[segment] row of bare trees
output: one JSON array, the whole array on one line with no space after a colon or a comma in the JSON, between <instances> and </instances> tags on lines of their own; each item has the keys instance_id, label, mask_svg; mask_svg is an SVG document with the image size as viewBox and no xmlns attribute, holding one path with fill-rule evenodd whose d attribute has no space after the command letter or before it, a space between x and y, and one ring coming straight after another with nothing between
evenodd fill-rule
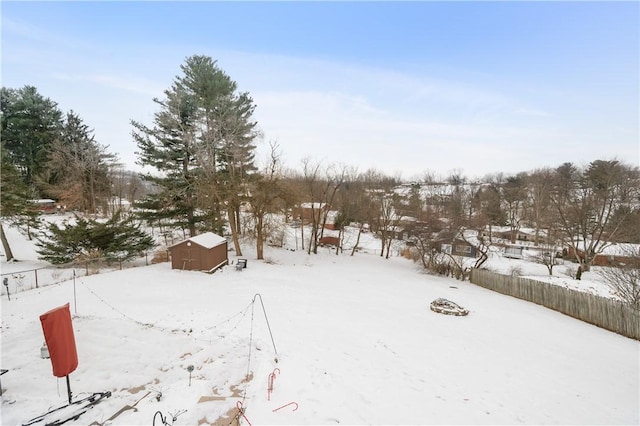
<instances>
[{"instance_id":1,"label":"row of bare trees","mask_svg":"<svg viewBox=\"0 0 640 426\"><path fill-rule=\"evenodd\" d=\"M421 187L420 207L406 211L414 211L419 219L426 222L434 218L445 218L452 229L462 227L488 231L490 238L492 228L497 226L508 227L511 231L511 241L515 243L519 230L523 227L534 228L534 240L552 246L568 247L584 271L588 270L597 254L601 253L610 245L623 242L640 243L640 176L638 168L616 160L596 160L584 166L565 163L555 168L545 168L510 176L495 174L487 177L481 182L467 182L457 176L452 176L444 182L424 182L416 185Z\"/></svg>"},{"instance_id":2,"label":"row of bare trees","mask_svg":"<svg viewBox=\"0 0 640 426\"><path fill-rule=\"evenodd\" d=\"M366 225L379 236L382 256L389 257L392 238L407 224L402 222L408 217L415 219L414 242L426 267L437 261L437 257L430 257L443 234L465 240L465 230L477 230L470 242L478 252L475 268L487 260L489 246L493 243L492 228L509 228L511 241L515 243L521 227L534 228L533 238L541 252L539 262L545 264L551 275L558 253L563 249L578 262L581 271L588 271L596 256L612 245L623 243L640 243L640 177L638 168L615 160L597 160L582 166L566 163L554 168L545 168L510 176L496 174L488 176L480 182L470 182L458 173L443 179L430 178L408 185L373 171L358 173L348 166L324 165L305 160L302 175L291 174L287 179L297 187L298 201L313 202L312 208L318 208L326 203L339 212L336 223L339 230L344 224L352 223L364 230ZM310 253L317 251L317 244L322 236L326 213L323 209L321 214L314 214L307 249ZM357 250L357 240L351 252Z\"/></svg>"},{"instance_id":3,"label":"row of bare trees","mask_svg":"<svg viewBox=\"0 0 640 426\"><path fill-rule=\"evenodd\" d=\"M240 238L247 233L255 238L258 259L264 256L264 244L278 227L269 219L278 215L290 219L294 207L311 202L310 230L303 240L308 253L317 253L330 212L324 206L338 212L333 221L342 241L345 224L358 225L359 232L350 254L356 253L361 233L368 229L379 237L381 257L390 257L393 240L411 217L418 244L431 252L438 233L464 237L464 230L474 229L482 232L474 242L479 251L492 240L492 228L508 226L514 243L522 226L535 228L535 239L551 247L568 246L583 270L588 270L596 255L610 245L620 242L640 243L639 169L617 160L597 160L583 166L566 163L554 168L545 168L513 175L493 174L478 182L470 182L459 171L439 180L428 174L422 181L407 185L374 169L363 172L342 164L327 164L309 159L302 161L301 171L283 170L277 145L272 143L269 160L261 165L254 160L256 141L262 136L253 117L255 106L248 93L238 91L238 85L207 56L191 56L186 61L162 99L155 99L159 109L150 127L132 120L139 164L155 170L142 176L148 184L144 186L137 175L118 168L115 156L93 139L92 132L73 111L64 118L53 102L40 96L34 88L3 89L2 104L3 158L3 216L16 216L25 211L12 197L27 191L12 188L38 188L31 198L46 194L70 206L89 212L104 211L106 199L137 199L144 220L183 229L191 236L208 229L220 233L230 230L237 253L241 254ZM155 191L144 197L151 184Z\"/></svg>"}]
</instances>

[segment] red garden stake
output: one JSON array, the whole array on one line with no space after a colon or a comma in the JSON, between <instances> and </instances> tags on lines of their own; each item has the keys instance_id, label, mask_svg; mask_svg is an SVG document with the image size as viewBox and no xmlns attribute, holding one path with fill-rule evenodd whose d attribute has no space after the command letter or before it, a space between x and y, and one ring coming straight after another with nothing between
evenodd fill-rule
<instances>
[{"instance_id":1,"label":"red garden stake","mask_svg":"<svg viewBox=\"0 0 640 426\"><path fill-rule=\"evenodd\" d=\"M242 403L241 401L237 401L236 405L238 410L239 410L240 415L245 419L249 426L252 426L251 422L249 421L244 412L244 410L242 407Z\"/></svg>"},{"instance_id":2,"label":"red garden stake","mask_svg":"<svg viewBox=\"0 0 640 426\"><path fill-rule=\"evenodd\" d=\"M276 372L280 374L280 370L279 368L275 368L272 373L269 374L268 379L268 387L267 391L268 401L270 401L270 395L273 390L273 386L276 376Z\"/></svg>"},{"instance_id":3,"label":"red garden stake","mask_svg":"<svg viewBox=\"0 0 640 426\"><path fill-rule=\"evenodd\" d=\"M271 411L275 412L281 409L291 405L295 405L295 408L291 411L296 411L298 408L299 407L297 402L291 402L273 410Z\"/></svg>"}]
</instances>

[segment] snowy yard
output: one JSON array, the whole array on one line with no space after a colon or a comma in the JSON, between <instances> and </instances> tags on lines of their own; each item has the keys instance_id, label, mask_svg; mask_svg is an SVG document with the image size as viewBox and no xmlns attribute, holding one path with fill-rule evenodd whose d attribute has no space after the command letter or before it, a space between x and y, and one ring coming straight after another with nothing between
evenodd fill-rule
<instances>
[{"instance_id":1,"label":"snowy yard","mask_svg":"<svg viewBox=\"0 0 640 426\"><path fill-rule=\"evenodd\" d=\"M386 260L370 254L336 256L326 251L310 256L301 251L268 249L266 262L256 261L248 248L248 268L240 272L229 266L214 274L171 270L168 262L77 278L66 282L2 298L2 368L10 370L2 378L2 424L20 424L67 400L65 379L53 378L50 361L39 356L44 339L38 315L70 302L79 360L78 369L69 376L75 399L92 392L111 391L113 395L82 416L75 424L151 425L157 410L166 416L177 415L176 425L230 424L239 400L246 411L241 424L528 424L640 424L640 343L539 306L477 287L472 284L423 274L412 261L397 257ZM432 313L428 304L442 296L470 310L469 316L458 317ZM26 253L28 244L16 245L16 256L32 260ZM273 337L272 342L263 311L257 294L261 294ZM272 392L268 394L269 375L277 368ZM194 366L190 384L187 367Z\"/></svg>"}]
</instances>

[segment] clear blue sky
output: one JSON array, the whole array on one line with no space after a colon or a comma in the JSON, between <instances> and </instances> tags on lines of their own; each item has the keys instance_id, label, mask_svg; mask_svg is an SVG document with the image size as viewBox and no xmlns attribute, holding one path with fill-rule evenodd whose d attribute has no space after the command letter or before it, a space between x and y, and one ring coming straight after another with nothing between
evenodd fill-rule
<instances>
[{"instance_id":1,"label":"clear blue sky","mask_svg":"<svg viewBox=\"0 0 640 426\"><path fill-rule=\"evenodd\" d=\"M572 161L581 164L597 159L617 157L637 166L640 160L639 119L640 87L640 5L636 2L41 2L2 2L2 85L7 87L36 86L42 94L57 102L64 111L74 109L95 131L96 139L120 154L121 160L134 169L136 147L129 135L131 119L150 123L155 107L151 98L163 96L187 55L208 54L245 90L250 92L257 105L256 116L266 141L278 140L287 165L296 168L304 157L356 166L362 171L372 167L409 178L430 170L443 175L455 170L474 177L493 172L512 173Z\"/></svg>"}]
</instances>

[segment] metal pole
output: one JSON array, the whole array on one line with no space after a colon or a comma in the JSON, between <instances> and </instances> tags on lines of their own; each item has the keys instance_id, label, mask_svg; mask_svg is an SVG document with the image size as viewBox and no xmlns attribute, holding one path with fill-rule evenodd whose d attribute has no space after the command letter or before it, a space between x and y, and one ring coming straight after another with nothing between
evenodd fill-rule
<instances>
[{"instance_id":1,"label":"metal pole","mask_svg":"<svg viewBox=\"0 0 640 426\"><path fill-rule=\"evenodd\" d=\"M72 402L72 393L70 388L70 384L69 375L66 376L66 380L68 391L68 399L70 405Z\"/></svg>"},{"instance_id":2,"label":"metal pole","mask_svg":"<svg viewBox=\"0 0 640 426\"><path fill-rule=\"evenodd\" d=\"M74 299L74 312L76 316L77 314L77 308L76 289L76 276L75 267L73 270L73 281Z\"/></svg>"},{"instance_id":3,"label":"metal pole","mask_svg":"<svg viewBox=\"0 0 640 426\"><path fill-rule=\"evenodd\" d=\"M8 299L10 302L10 295L9 293L8 278L6 277L3 278L3 283L6 288Z\"/></svg>"},{"instance_id":4,"label":"metal pole","mask_svg":"<svg viewBox=\"0 0 640 426\"><path fill-rule=\"evenodd\" d=\"M258 293L254 295L253 302L255 302L256 298L259 297L260 299L261 305L266 322L272 342L275 354L278 355L277 351L273 337L271 330L271 329L264 306L262 299L261 294ZM277 359L276 357L276 361L277 363Z\"/></svg>"}]
</instances>

